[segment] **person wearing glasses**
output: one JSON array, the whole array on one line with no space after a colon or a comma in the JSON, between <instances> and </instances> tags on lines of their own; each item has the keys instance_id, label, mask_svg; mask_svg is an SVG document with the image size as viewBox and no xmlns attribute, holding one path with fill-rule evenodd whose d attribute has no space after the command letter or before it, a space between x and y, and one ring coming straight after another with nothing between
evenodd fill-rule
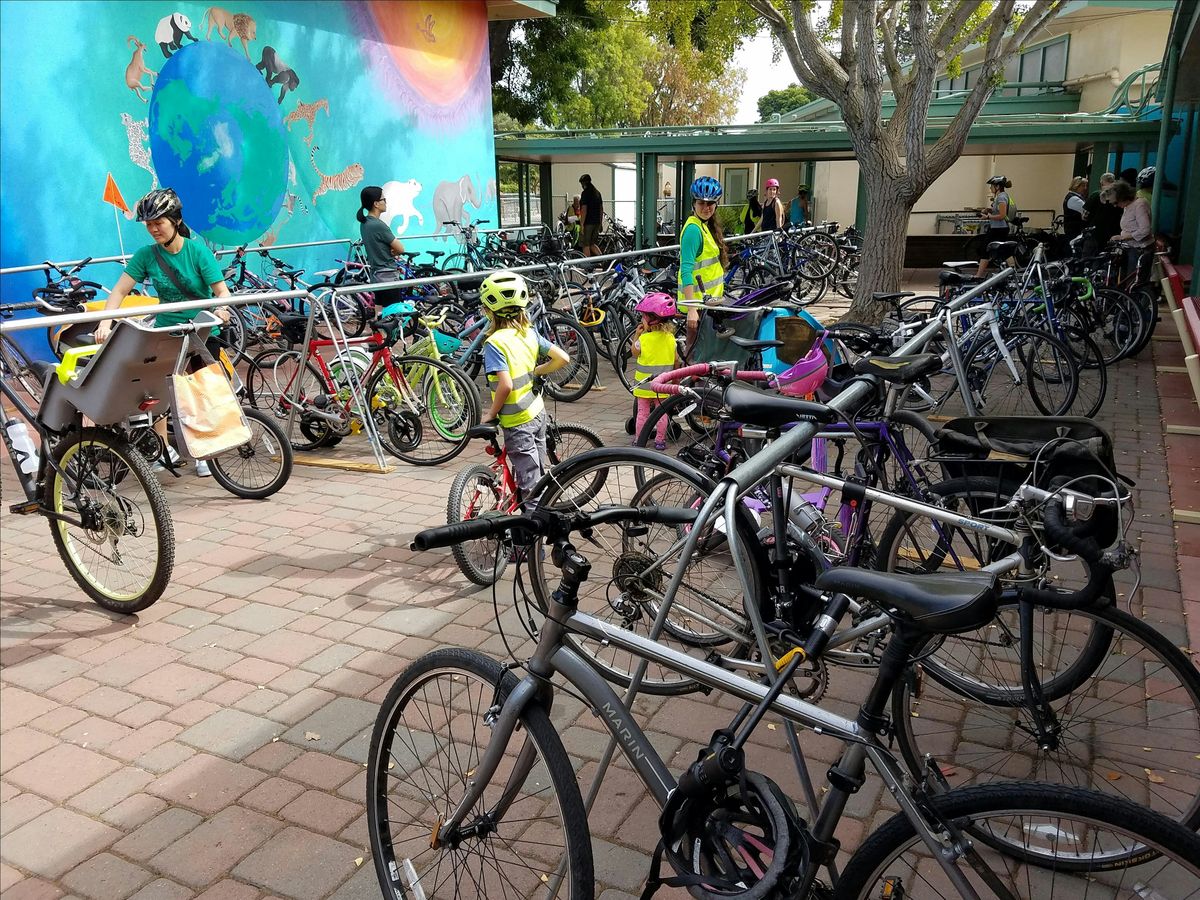
<instances>
[{"instance_id":1,"label":"person wearing glasses","mask_svg":"<svg viewBox=\"0 0 1200 900\"><path fill-rule=\"evenodd\" d=\"M723 192L720 182L710 176L701 176L692 183L693 211L684 224L680 238L681 247L677 298L679 307L687 311L687 353L693 348L699 328L700 318L699 306L706 300L719 302L723 295L725 272L728 266L728 250L719 219L716 215L717 203Z\"/></svg>"}]
</instances>

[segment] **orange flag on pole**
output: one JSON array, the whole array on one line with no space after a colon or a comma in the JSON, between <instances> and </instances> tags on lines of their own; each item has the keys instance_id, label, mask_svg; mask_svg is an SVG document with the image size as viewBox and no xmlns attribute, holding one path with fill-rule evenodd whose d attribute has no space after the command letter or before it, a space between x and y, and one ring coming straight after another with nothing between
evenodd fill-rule
<instances>
[{"instance_id":1,"label":"orange flag on pole","mask_svg":"<svg viewBox=\"0 0 1200 900\"><path fill-rule=\"evenodd\" d=\"M111 173L108 172L103 195L103 202L109 203L123 212L129 213L129 208L119 190Z\"/></svg>"}]
</instances>

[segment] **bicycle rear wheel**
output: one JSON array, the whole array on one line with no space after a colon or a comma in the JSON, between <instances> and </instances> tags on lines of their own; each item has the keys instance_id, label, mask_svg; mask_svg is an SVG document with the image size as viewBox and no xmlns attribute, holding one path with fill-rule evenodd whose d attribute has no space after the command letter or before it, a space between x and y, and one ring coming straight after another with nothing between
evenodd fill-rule
<instances>
[{"instance_id":1,"label":"bicycle rear wheel","mask_svg":"<svg viewBox=\"0 0 1200 900\"><path fill-rule=\"evenodd\" d=\"M88 596L104 608L127 615L148 608L160 597L172 574L175 550L173 525L165 494L142 455L131 449L125 440L103 428L88 428L61 441L52 451L56 465L47 475L42 502L60 518L49 522L53 542L69 573Z\"/></svg>"},{"instance_id":2,"label":"bicycle rear wheel","mask_svg":"<svg viewBox=\"0 0 1200 900\"><path fill-rule=\"evenodd\" d=\"M569 358L568 365L546 376L545 391L550 397L561 402L574 402L585 396L594 384L597 372L597 349L589 332L576 321L566 316L552 313L547 314L544 327L548 332L548 339L565 351Z\"/></svg>"},{"instance_id":3,"label":"bicycle rear wheel","mask_svg":"<svg viewBox=\"0 0 1200 900\"><path fill-rule=\"evenodd\" d=\"M981 897L1002 897L1008 900L1049 900L1056 897L1119 900L1136 897L1158 900L1195 900L1200 882L1200 837L1166 818L1130 802L1080 789L1021 783L962 789L928 799L941 821L950 822L970 841L957 868ZM838 883L837 897L866 899L961 897L910 822L901 812L869 836L850 859ZM1110 861L1117 854L1130 856L1128 864L1115 868ZM989 871L992 884L980 874Z\"/></svg>"},{"instance_id":4,"label":"bicycle rear wheel","mask_svg":"<svg viewBox=\"0 0 1200 900\"><path fill-rule=\"evenodd\" d=\"M1078 362L1068 346L1048 333L1029 328L1006 328L1001 331L1003 349L989 337L981 338L965 360L966 386L981 414L991 416L1004 415L1008 416L1031 415L1062 416L1070 410L1078 390ZM956 390L949 395L943 410L946 414L957 414L961 398Z\"/></svg>"},{"instance_id":5,"label":"bicycle rear wheel","mask_svg":"<svg viewBox=\"0 0 1200 900\"><path fill-rule=\"evenodd\" d=\"M367 808L371 855L384 896L399 898L481 898L530 897L590 900L594 897L593 862L587 820L573 768L546 710L535 701L526 706L496 775L463 822L460 833L434 847L431 839L459 804L491 738L490 711L506 699L518 680L498 662L474 651L445 648L423 656L400 674L384 699L372 732L367 767ZM511 775L521 757L530 767L521 777ZM557 885L556 872L563 871L562 883Z\"/></svg>"},{"instance_id":6,"label":"bicycle rear wheel","mask_svg":"<svg viewBox=\"0 0 1200 900\"><path fill-rule=\"evenodd\" d=\"M476 463L459 472L450 488L447 507L447 523L452 524L490 515L507 515L510 511L512 498L507 497L503 485L489 466ZM509 562L509 542L495 537L461 542L452 547L453 556L460 570L474 584L485 586L493 584L501 578Z\"/></svg>"},{"instance_id":7,"label":"bicycle rear wheel","mask_svg":"<svg viewBox=\"0 0 1200 900\"><path fill-rule=\"evenodd\" d=\"M447 462L462 452L468 442L467 432L478 420L477 394L473 385L459 371L447 364L430 358L416 357L399 357L393 361L401 378L394 380L387 368L380 368L366 385L366 396L384 448L397 458L415 465L430 466Z\"/></svg>"},{"instance_id":8,"label":"bicycle rear wheel","mask_svg":"<svg viewBox=\"0 0 1200 900\"><path fill-rule=\"evenodd\" d=\"M547 453L551 467L557 466L564 461L589 450L597 449L604 446L603 441L592 429L579 425L566 423L560 424L551 419L547 428Z\"/></svg>"}]
</instances>

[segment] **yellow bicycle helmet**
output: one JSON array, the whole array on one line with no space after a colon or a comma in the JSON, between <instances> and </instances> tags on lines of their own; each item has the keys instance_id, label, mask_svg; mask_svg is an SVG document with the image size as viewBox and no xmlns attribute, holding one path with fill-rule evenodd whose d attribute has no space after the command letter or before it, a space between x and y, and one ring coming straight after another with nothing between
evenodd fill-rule
<instances>
[{"instance_id":1,"label":"yellow bicycle helmet","mask_svg":"<svg viewBox=\"0 0 1200 900\"><path fill-rule=\"evenodd\" d=\"M488 311L495 313L508 309L525 309L529 304L529 290L525 279L519 274L507 271L499 271L491 274L483 282L480 289L480 298L483 305Z\"/></svg>"}]
</instances>

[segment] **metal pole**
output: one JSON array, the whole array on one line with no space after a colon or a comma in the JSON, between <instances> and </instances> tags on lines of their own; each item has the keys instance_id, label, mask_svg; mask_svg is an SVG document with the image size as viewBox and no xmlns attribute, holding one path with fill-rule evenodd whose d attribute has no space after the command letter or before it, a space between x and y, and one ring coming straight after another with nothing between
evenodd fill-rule
<instances>
[{"instance_id":1,"label":"metal pole","mask_svg":"<svg viewBox=\"0 0 1200 900\"><path fill-rule=\"evenodd\" d=\"M112 319L120 319L162 313L201 310L217 307L253 304L264 302L305 298L311 299L312 295L305 290L231 295L227 297L201 299L135 307L123 307L116 309L31 317L0 322L0 333L44 329L62 324L86 324Z\"/></svg>"},{"instance_id":2,"label":"metal pole","mask_svg":"<svg viewBox=\"0 0 1200 900\"><path fill-rule=\"evenodd\" d=\"M1157 232L1160 210L1160 202L1162 187L1166 179L1166 157L1171 135L1178 57L1178 46L1172 41L1168 51L1166 79L1166 92L1161 109L1162 118L1156 155L1156 175L1152 191L1151 208L1151 237Z\"/></svg>"}]
</instances>

